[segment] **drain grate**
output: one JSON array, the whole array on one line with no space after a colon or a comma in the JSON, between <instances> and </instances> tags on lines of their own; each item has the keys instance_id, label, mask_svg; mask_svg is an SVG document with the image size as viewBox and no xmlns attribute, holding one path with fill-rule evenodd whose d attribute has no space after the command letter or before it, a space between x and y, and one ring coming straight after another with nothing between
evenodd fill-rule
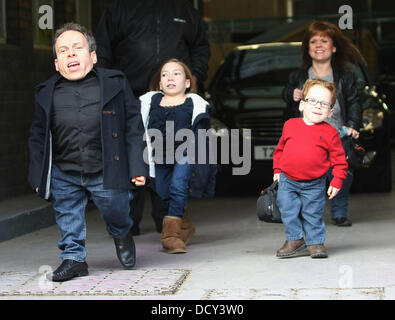
<instances>
[{"instance_id":1,"label":"drain grate","mask_svg":"<svg viewBox=\"0 0 395 320\"><path fill-rule=\"evenodd\" d=\"M100 270L90 269L89 276L77 278L64 282L51 282L46 279L45 274L35 273L11 272L4 272L0 273L0 296L90 296L95 295L128 296L141 296L174 295L190 273L190 270L178 269L150 269L128 270Z\"/></svg>"}]
</instances>

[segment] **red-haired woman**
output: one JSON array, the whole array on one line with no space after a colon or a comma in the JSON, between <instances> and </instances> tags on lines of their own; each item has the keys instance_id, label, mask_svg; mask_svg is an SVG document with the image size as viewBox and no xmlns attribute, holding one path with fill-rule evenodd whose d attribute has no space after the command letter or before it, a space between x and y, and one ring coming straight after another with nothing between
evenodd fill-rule
<instances>
[{"instance_id":1,"label":"red-haired woman","mask_svg":"<svg viewBox=\"0 0 395 320\"><path fill-rule=\"evenodd\" d=\"M298 108L301 97L301 89L305 81L308 79L316 78L334 82L338 93L333 116L326 121L339 130L340 135L345 134L351 136L355 139L359 137L359 129L361 125L362 116L362 112L356 85L356 78L354 74L350 69L350 64L357 64L362 58L358 49L343 34L337 25L323 21L315 21L309 25L304 37L301 48L303 62L301 68L291 73L289 77L289 81L283 92L283 98L287 104L285 115L285 119L301 116ZM343 187L337 196L331 200L331 214L335 224L339 226L351 226L351 222L348 217L348 203L349 193L353 178L353 169L349 167L347 179L344 182ZM330 169L327 174L329 180L333 177Z\"/></svg>"}]
</instances>

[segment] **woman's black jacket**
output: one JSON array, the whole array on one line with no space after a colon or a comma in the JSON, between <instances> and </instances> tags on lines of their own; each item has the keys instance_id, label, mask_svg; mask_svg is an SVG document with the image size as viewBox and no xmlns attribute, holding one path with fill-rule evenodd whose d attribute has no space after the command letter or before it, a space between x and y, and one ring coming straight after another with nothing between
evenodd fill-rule
<instances>
[{"instance_id":1,"label":"woman's black jacket","mask_svg":"<svg viewBox=\"0 0 395 320\"><path fill-rule=\"evenodd\" d=\"M356 84L356 77L354 73L350 71L341 71L333 68L334 83L336 84L337 93L337 97L341 110L341 112L345 126L350 127L358 131L362 124L362 113L359 95ZM302 89L303 85L308 78L308 73L307 69L297 69L290 74L287 84L283 91L283 98L287 105L284 115L284 121L288 120L289 118L300 117L301 115L299 109L299 102L295 102L293 99L293 92L295 88Z\"/></svg>"}]
</instances>

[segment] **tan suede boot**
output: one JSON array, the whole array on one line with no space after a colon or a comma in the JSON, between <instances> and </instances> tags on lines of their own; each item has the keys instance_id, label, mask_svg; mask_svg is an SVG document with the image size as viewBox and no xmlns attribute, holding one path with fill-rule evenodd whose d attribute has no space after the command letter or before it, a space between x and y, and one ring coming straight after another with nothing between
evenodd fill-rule
<instances>
[{"instance_id":1,"label":"tan suede boot","mask_svg":"<svg viewBox=\"0 0 395 320\"><path fill-rule=\"evenodd\" d=\"M182 219L180 220L182 221L181 225L180 236L183 241L185 244L186 245L190 239L195 233L195 228L192 223L192 222L189 217L188 211L189 210L185 209L184 215Z\"/></svg>"},{"instance_id":2,"label":"tan suede boot","mask_svg":"<svg viewBox=\"0 0 395 320\"><path fill-rule=\"evenodd\" d=\"M163 220L163 228L162 232L161 241L163 248L167 253L187 253L185 244L181 238L180 231L182 222L181 218L170 216L165 216Z\"/></svg>"}]
</instances>

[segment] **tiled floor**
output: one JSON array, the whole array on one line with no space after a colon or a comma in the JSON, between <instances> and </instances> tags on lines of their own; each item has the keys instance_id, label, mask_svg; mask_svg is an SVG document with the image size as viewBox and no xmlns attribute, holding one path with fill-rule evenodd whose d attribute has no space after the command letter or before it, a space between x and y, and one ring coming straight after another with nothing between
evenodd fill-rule
<instances>
[{"instance_id":1,"label":"tiled floor","mask_svg":"<svg viewBox=\"0 0 395 320\"><path fill-rule=\"evenodd\" d=\"M94 296L99 295L126 296L146 296L173 295L188 276L190 272L189 270L175 269L160 269L118 270L114 271L108 270L90 270L89 276L77 278L66 282L52 282L47 280L45 275L49 271L49 267L41 269L42 273L4 272L0 274L0 296Z\"/></svg>"}]
</instances>

